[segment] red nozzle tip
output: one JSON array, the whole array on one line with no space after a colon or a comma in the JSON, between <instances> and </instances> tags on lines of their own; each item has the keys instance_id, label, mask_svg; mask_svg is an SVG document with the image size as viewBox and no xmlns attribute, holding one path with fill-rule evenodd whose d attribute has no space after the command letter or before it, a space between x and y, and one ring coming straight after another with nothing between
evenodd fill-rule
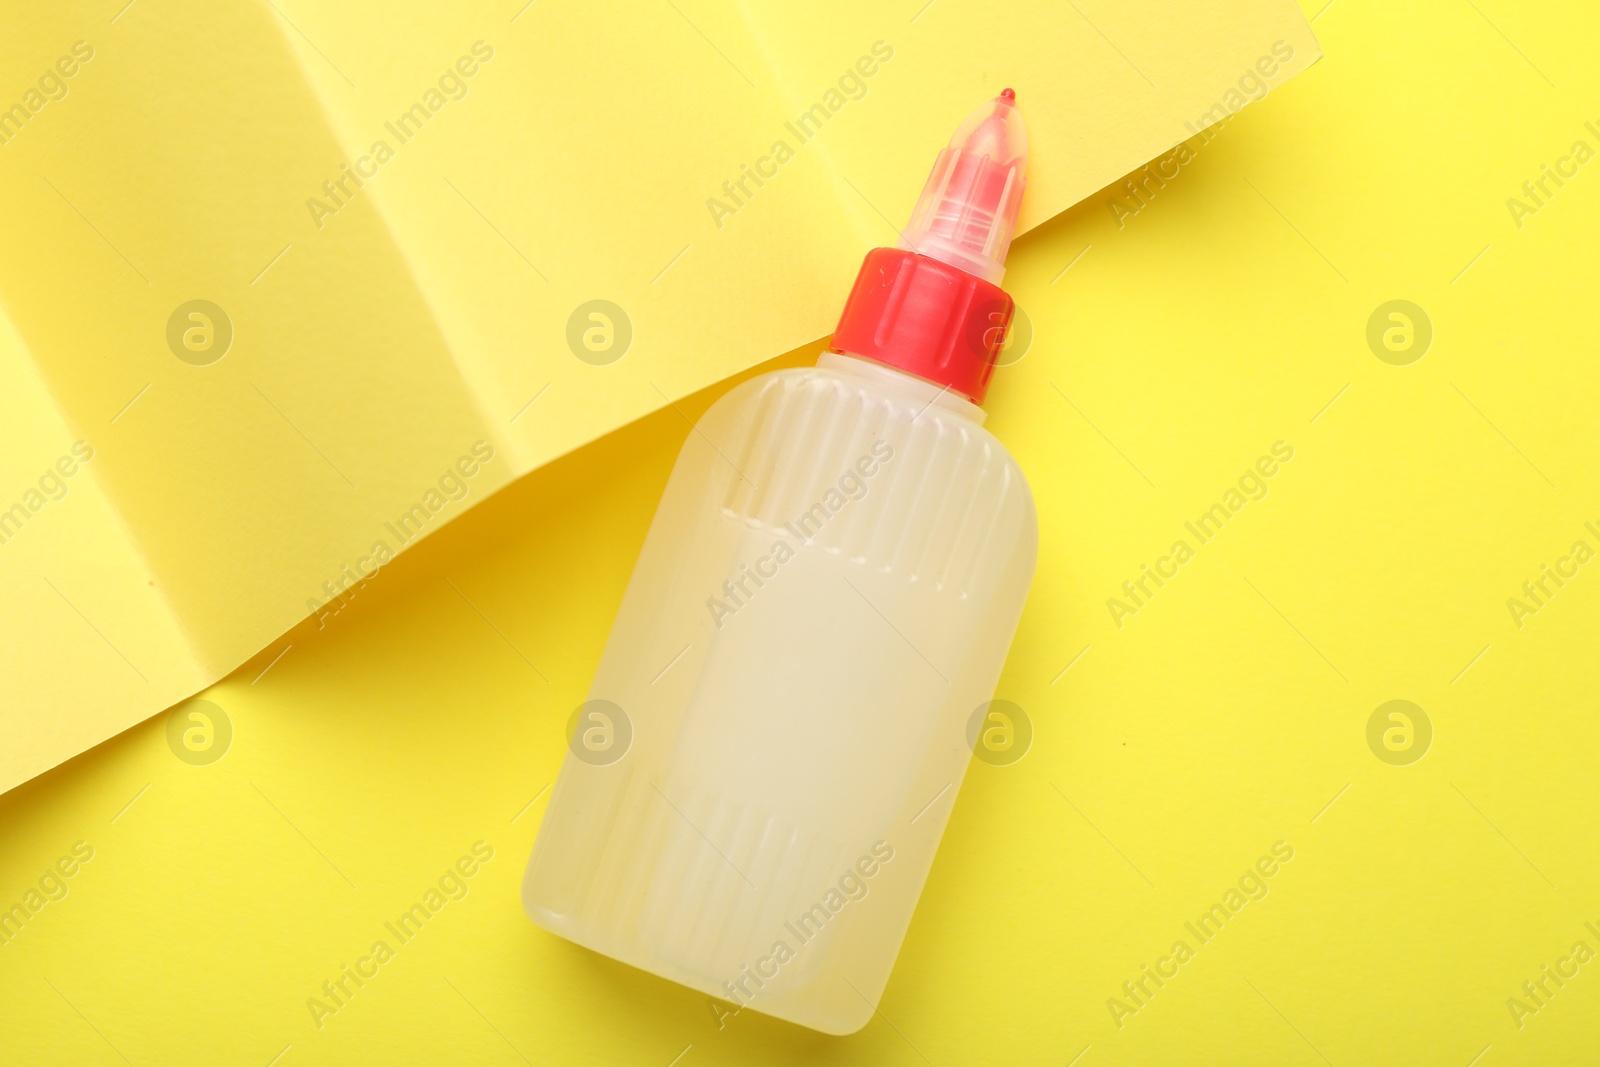
<instances>
[{"instance_id":1,"label":"red nozzle tip","mask_svg":"<svg viewBox=\"0 0 1600 1067\"><path fill-rule=\"evenodd\" d=\"M1015 100L1015 91L1009 87L1002 90L998 97L1010 104L1014 104Z\"/></svg>"}]
</instances>

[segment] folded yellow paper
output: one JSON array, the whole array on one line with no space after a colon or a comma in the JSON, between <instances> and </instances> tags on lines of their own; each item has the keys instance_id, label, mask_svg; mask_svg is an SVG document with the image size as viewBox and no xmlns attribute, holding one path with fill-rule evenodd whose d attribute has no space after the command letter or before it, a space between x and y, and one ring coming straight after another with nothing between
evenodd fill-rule
<instances>
[{"instance_id":1,"label":"folded yellow paper","mask_svg":"<svg viewBox=\"0 0 1600 1067\"><path fill-rule=\"evenodd\" d=\"M0 663L6 681L0 790L15 785L218 679L309 613L333 613L395 554L522 473L703 386L827 333L865 248L890 243L952 121L1004 85L1015 87L1034 142L1023 229L1038 223L1246 104L1319 58L1309 27L1290 1L979 6L948 3L893 15L838 0L775 11L722 2L661 4L618 14L547 4L463 4L396 11L373 0L330 8L301 2L215 6L191 0L93 15L57 7L12 13L0 56L0 187L11 210L0 276L0 593L7 603Z\"/></svg>"}]
</instances>

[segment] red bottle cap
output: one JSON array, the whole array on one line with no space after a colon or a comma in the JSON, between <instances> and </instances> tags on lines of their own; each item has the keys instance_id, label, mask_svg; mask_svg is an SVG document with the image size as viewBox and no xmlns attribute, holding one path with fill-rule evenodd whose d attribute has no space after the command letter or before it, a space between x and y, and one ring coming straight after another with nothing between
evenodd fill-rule
<instances>
[{"instance_id":1,"label":"red bottle cap","mask_svg":"<svg viewBox=\"0 0 1600 1067\"><path fill-rule=\"evenodd\" d=\"M867 254L845 307L831 346L834 350L869 358L933 381L981 404L1015 307L1011 298L999 287L1025 183L1026 131L1008 88L969 116L937 159L898 249L877 248Z\"/></svg>"},{"instance_id":2,"label":"red bottle cap","mask_svg":"<svg viewBox=\"0 0 1600 1067\"><path fill-rule=\"evenodd\" d=\"M875 248L867 254L842 313L831 347L837 351L874 359L940 385L981 404L1015 307L1011 297L996 285L933 258L896 248Z\"/></svg>"}]
</instances>

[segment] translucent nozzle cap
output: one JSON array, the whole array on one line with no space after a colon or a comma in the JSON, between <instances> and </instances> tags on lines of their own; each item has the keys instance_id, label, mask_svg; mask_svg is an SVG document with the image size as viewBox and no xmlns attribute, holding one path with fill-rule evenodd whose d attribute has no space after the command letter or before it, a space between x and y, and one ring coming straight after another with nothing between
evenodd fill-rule
<instances>
[{"instance_id":1,"label":"translucent nozzle cap","mask_svg":"<svg viewBox=\"0 0 1600 1067\"><path fill-rule=\"evenodd\" d=\"M997 285L1003 276L1005 259L1012 239L1025 182L1027 135L1021 115L1015 106L1015 93L1009 88L968 115L937 160L900 241L900 247L943 262Z\"/></svg>"}]
</instances>

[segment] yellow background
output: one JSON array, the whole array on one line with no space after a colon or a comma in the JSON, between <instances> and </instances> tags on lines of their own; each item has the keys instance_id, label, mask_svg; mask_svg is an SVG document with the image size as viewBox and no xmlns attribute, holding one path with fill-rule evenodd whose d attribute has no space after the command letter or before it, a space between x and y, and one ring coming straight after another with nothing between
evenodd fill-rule
<instances>
[{"instance_id":1,"label":"yellow background","mask_svg":"<svg viewBox=\"0 0 1600 1067\"><path fill-rule=\"evenodd\" d=\"M1017 243L1007 281L1037 331L1028 354L997 377L989 426L1017 454L1040 503L1041 565L998 695L1025 707L1037 730L1032 751L1010 768L973 764L880 1013L860 1035L829 1039L747 1012L720 1022L703 997L561 943L521 918L517 887L563 748L562 725L584 691L675 450L719 385L521 479L389 566L323 629L305 622L203 696L226 710L236 734L223 760L196 768L173 757L162 715L0 798L0 904L8 906L79 839L96 854L0 955L5 1063L740 1063L1559 1064L1588 1062L1600 1024L1600 962L1592 961L1519 1029L1505 1003L1600 924L1595 768L1600 567L1591 562L1519 630L1505 602L1599 523L1595 288L1600 162L1591 162L1519 229L1505 202L1600 124L1599 20L1580 4L1335 0L1314 22L1327 59L1238 116L1119 228L1109 189ZM464 900L449 905L320 1031L304 1004L480 838L496 849ZM1279 439L1295 458L1136 615L1117 628L1105 604ZM1269 886L1120 1030L1105 1006L1278 840L1296 850ZM1382 763L1366 745L1367 718L1389 699L1414 700L1433 722L1431 750L1409 767ZM1392 367L1367 348L1367 319L1393 298L1425 308L1435 339L1420 362Z\"/></svg>"}]
</instances>

